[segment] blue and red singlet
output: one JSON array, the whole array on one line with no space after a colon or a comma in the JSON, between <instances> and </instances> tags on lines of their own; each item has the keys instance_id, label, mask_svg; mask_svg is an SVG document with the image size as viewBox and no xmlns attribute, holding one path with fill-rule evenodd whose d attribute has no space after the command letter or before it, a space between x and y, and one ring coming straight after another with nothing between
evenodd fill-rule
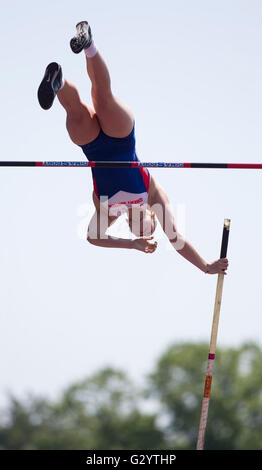
<instances>
[{"instance_id":1,"label":"blue and red singlet","mask_svg":"<svg viewBox=\"0 0 262 470\"><path fill-rule=\"evenodd\" d=\"M128 209L134 205L141 206L147 204L150 181L150 172L145 168L91 168L93 177L94 191L98 199L106 197L109 208L116 207L116 208L125 205ZM121 138L110 137L101 130L97 138L89 143L81 147L86 156L89 161L139 161L136 153L135 144L135 125L131 132L127 137Z\"/></svg>"}]
</instances>

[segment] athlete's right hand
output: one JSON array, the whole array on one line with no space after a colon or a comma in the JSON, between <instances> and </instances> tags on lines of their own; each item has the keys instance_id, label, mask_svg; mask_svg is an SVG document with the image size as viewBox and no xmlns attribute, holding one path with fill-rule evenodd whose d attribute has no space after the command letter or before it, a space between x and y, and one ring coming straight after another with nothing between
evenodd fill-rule
<instances>
[{"instance_id":1,"label":"athlete's right hand","mask_svg":"<svg viewBox=\"0 0 262 470\"><path fill-rule=\"evenodd\" d=\"M133 248L140 251L147 253L152 253L156 250L157 246L157 242L155 242L153 241L154 237L152 236L150 237L138 238L133 240Z\"/></svg>"}]
</instances>

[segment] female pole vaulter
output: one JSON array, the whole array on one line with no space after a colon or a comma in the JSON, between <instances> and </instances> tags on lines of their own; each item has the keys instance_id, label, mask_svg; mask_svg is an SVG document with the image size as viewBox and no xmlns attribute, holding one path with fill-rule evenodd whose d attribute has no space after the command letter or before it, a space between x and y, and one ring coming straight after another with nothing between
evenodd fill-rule
<instances>
[{"instance_id":1,"label":"female pole vaulter","mask_svg":"<svg viewBox=\"0 0 262 470\"><path fill-rule=\"evenodd\" d=\"M153 235L156 225L156 216L169 240L178 253L202 271L210 274L225 273L228 267L228 260L224 258L208 263L202 258L194 248L177 230L174 218L168 198L163 189L150 174L146 168L92 168L93 183L94 187L93 196L95 211L89 225L87 239L91 244L99 247L135 249L147 253L153 253L157 247L157 243L154 239ZM91 90L93 109L82 101L76 88L72 83L63 78L61 66L54 62L48 65L38 90L38 99L42 108L47 110L51 107L56 96L67 112L66 124L67 130L73 143L81 147L88 160L95 161L138 161L135 148L134 117L130 109L117 98L112 92L109 72L106 64L94 43L90 26L86 20L76 24L76 35L70 40L70 46L73 52L77 54L83 51L86 58L87 72L93 86ZM108 236L106 230L125 211L127 215L127 221L135 239L125 239Z\"/></svg>"}]
</instances>

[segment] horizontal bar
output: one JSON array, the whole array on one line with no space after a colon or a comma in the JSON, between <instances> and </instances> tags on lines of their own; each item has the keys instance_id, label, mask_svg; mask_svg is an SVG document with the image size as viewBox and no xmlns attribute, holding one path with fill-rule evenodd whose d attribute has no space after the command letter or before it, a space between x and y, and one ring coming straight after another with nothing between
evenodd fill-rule
<instances>
[{"instance_id":1,"label":"horizontal bar","mask_svg":"<svg viewBox=\"0 0 262 470\"><path fill-rule=\"evenodd\" d=\"M0 166L5 167L73 167L110 168L137 168L141 167L156 168L195 168L204 169L202 168L211 169L262 169L262 164L258 163L185 163L163 162L143 162L135 161L131 162L123 161L0 161Z\"/></svg>"}]
</instances>

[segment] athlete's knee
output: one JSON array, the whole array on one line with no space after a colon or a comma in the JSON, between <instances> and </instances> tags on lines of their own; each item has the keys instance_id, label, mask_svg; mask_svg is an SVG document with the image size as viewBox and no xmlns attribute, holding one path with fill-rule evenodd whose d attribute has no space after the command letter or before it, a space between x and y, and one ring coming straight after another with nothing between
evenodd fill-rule
<instances>
[{"instance_id":1,"label":"athlete's knee","mask_svg":"<svg viewBox=\"0 0 262 470\"><path fill-rule=\"evenodd\" d=\"M81 115L73 114L73 113L67 115L66 123L66 127L69 134L73 141L75 134L81 133L84 126L84 121Z\"/></svg>"},{"instance_id":2,"label":"athlete's knee","mask_svg":"<svg viewBox=\"0 0 262 470\"><path fill-rule=\"evenodd\" d=\"M84 119L84 115L86 111L83 105L79 102L80 103L76 105L74 102L74 104L70 103L67 107L66 109L67 115L67 121L76 121L78 122Z\"/></svg>"},{"instance_id":3,"label":"athlete's knee","mask_svg":"<svg viewBox=\"0 0 262 470\"><path fill-rule=\"evenodd\" d=\"M95 121L96 120L95 113L93 110L89 109L85 105L81 105L78 107L70 107L67 111L67 116L66 121L67 129L81 129L81 127L90 127Z\"/></svg>"}]
</instances>

